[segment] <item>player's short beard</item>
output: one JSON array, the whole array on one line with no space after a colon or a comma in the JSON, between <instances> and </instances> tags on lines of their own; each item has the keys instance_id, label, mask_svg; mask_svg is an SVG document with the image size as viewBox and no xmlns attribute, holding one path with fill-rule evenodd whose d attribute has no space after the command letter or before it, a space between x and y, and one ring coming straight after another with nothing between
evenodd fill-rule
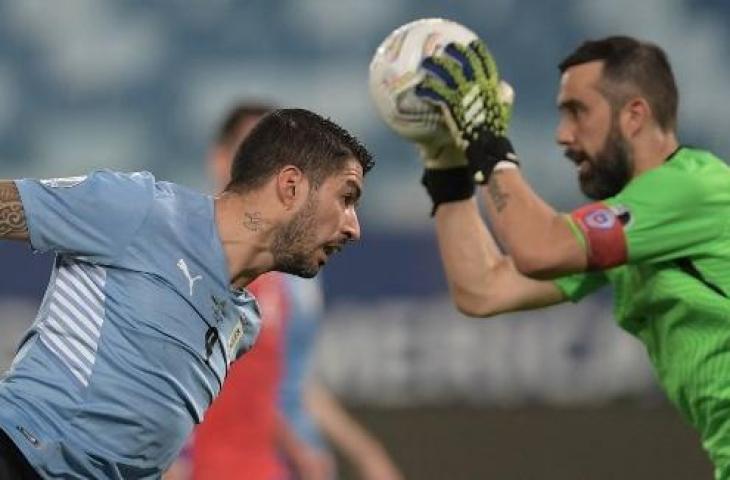
<instances>
[{"instance_id":1,"label":"player's short beard","mask_svg":"<svg viewBox=\"0 0 730 480\"><path fill-rule=\"evenodd\" d=\"M602 200L613 196L619 193L631 179L634 167L633 152L631 146L622 135L616 121L612 120L610 130L602 149L592 157L585 154L576 154L585 156L590 165L586 171L580 173L579 180L581 191L589 198L595 200Z\"/></svg>"},{"instance_id":2,"label":"player's short beard","mask_svg":"<svg viewBox=\"0 0 730 480\"><path fill-rule=\"evenodd\" d=\"M272 249L274 257L274 270L306 278L313 278L319 272L319 265L314 262L312 258L314 252L316 239L316 215L318 203L316 195L312 191L303 207L292 218L287 224L279 228L274 237L272 244Z\"/></svg>"}]
</instances>

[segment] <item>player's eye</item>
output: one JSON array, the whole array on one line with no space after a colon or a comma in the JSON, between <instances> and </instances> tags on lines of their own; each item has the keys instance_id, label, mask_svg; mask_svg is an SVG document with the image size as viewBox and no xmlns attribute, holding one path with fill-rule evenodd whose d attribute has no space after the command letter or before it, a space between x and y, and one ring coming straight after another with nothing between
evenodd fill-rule
<instances>
[{"instance_id":1,"label":"player's eye","mask_svg":"<svg viewBox=\"0 0 730 480\"><path fill-rule=\"evenodd\" d=\"M559 109L561 114L562 115L574 120L577 119L587 113L587 106L581 102L575 101L568 101L561 105Z\"/></svg>"},{"instance_id":2,"label":"player's eye","mask_svg":"<svg viewBox=\"0 0 730 480\"><path fill-rule=\"evenodd\" d=\"M353 206L357 207L359 202L357 197L353 192L349 192L344 194L342 198L343 198L344 204L347 206Z\"/></svg>"}]
</instances>

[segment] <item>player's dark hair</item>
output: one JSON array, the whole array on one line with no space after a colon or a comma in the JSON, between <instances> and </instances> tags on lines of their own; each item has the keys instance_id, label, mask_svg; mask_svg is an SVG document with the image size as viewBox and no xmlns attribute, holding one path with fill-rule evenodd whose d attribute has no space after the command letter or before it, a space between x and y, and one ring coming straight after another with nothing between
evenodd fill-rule
<instances>
[{"instance_id":1,"label":"player's dark hair","mask_svg":"<svg viewBox=\"0 0 730 480\"><path fill-rule=\"evenodd\" d=\"M238 148L231 167L231 180L226 190L240 191L258 188L281 168L287 165L293 165L299 168L316 187L327 178L343 169L346 161L353 158L359 162L365 174L375 165L372 157L365 147L353 136L335 123L310 111L302 109L278 109L264 116Z\"/></svg>"},{"instance_id":2,"label":"player's dark hair","mask_svg":"<svg viewBox=\"0 0 730 480\"><path fill-rule=\"evenodd\" d=\"M257 119L274 110L274 107L266 103L240 102L230 109L219 126L214 140L216 145L221 145L229 147L233 149L239 141L239 129L245 120L252 119Z\"/></svg>"},{"instance_id":3,"label":"player's dark hair","mask_svg":"<svg viewBox=\"0 0 730 480\"><path fill-rule=\"evenodd\" d=\"M633 95L638 94L645 98L650 107L659 126L666 131L676 130L677 113L679 98L678 92L671 66L664 51L653 43L645 42L626 36L612 36L603 39L586 41L560 63L559 68L561 73L573 66L598 60L603 62L602 78L600 87L603 94L609 101L614 109L620 108Z\"/></svg>"}]
</instances>

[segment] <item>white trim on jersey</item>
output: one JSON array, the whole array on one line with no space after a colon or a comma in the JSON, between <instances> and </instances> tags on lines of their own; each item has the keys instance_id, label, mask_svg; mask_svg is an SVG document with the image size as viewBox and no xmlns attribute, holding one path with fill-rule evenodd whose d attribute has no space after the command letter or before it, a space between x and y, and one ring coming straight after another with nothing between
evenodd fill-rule
<instances>
[{"instance_id":1,"label":"white trim on jersey","mask_svg":"<svg viewBox=\"0 0 730 480\"><path fill-rule=\"evenodd\" d=\"M53 293L46 317L38 326L41 340L61 361L84 386L88 386L94 363L104 317L105 296L103 292L106 281L106 270L100 266L64 259L58 268L53 287Z\"/></svg>"}]
</instances>

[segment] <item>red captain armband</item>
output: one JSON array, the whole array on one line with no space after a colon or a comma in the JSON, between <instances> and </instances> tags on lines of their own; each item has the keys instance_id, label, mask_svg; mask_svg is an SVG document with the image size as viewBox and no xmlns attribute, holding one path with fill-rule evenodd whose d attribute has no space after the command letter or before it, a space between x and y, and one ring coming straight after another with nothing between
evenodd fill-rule
<instances>
[{"instance_id":1,"label":"red captain armband","mask_svg":"<svg viewBox=\"0 0 730 480\"><path fill-rule=\"evenodd\" d=\"M600 202L596 202L582 207L572 212L571 217L583 234L587 244L588 266L589 270L602 270L624 264L628 258L626 239L624 232L624 220L618 211Z\"/></svg>"}]
</instances>

